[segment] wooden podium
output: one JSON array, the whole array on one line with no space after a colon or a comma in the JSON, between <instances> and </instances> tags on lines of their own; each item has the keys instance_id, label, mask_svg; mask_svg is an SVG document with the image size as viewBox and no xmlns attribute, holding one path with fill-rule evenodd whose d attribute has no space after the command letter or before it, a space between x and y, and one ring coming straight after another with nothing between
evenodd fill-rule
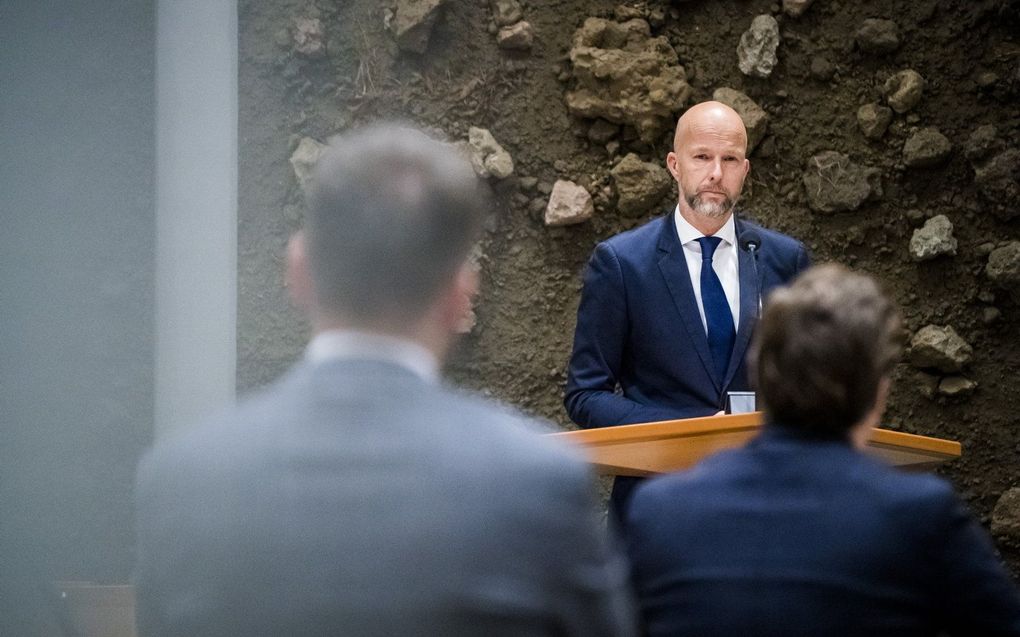
<instances>
[{"instance_id":1,"label":"wooden podium","mask_svg":"<svg viewBox=\"0 0 1020 637\"><path fill-rule=\"evenodd\" d=\"M602 475L644 476L675 471L691 467L704 457L721 450L740 446L753 437L762 425L762 412L728 415L618 426L550 434L554 437L582 446L596 470ZM868 444L868 452L894 465L924 469L961 456L961 446L959 442L875 428Z\"/></svg>"}]
</instances>

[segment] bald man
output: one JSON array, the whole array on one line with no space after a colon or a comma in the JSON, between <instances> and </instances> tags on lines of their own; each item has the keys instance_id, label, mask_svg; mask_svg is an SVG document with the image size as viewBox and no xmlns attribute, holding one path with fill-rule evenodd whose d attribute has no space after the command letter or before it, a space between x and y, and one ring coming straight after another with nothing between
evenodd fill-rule
<instances>
[{"instance_id":1,"label":"bald man","mask_svg":"<svg viewBox=\"0 0 1020 637\"><path fill-rule=\"evenodd\" d=\"M585 428L708 416L724 410L728 391L749 391L744 359L754 325L760 313L760 299L774 287L786 283L809 266L809 256L802 243L734 216L734 210L751 166L746 156L747 135L743 122L735 110L718 102L706 102L690 107L677 122L673 151L666 156L666 165L679 186L678 204L674 209L644 225L597 244L586 270L564 402L572 421ZM636 479L618 478L613 490L612 508L620 515Z\"/></svg>"}]
</instances>

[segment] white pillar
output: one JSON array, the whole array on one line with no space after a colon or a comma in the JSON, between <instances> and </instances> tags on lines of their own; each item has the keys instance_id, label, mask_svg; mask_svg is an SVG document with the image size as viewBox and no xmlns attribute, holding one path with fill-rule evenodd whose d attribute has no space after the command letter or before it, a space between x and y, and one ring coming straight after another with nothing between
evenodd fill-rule
<instances>
[{"instance_id":1,"label":"white pillar","mask_svg":"<svg viewBox=\"0 0 1020 637\"><path fill-rule=\"evenodd\" d=\"M157 437L196 419L234 399L236 360L237 125L237 68L238 48L236 0L159 0L157 4L156 95L156 316L155 427Z\"/></svg>"}]
</instances>

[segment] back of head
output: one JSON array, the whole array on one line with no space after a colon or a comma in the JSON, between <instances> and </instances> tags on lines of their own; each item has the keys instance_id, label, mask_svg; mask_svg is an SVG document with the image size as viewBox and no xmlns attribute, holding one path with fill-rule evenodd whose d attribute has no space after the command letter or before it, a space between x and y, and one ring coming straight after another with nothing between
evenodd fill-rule
<instances>
[{"instance_id":1,"label":"back of head","mask_svg":"<svg viewBox=\"0 0 1020 637\"><path fill-rule=\"evenodd\" d=\"M756 334L749 361L756 386L770 420L812 435L842 438L874 407L882 380L888 376L899 355L901 332L898 312L873 279L834 264L810 268L790 286L778 289L771 295Z\"/></svg>"},{"instance_id":2,"label":"back of head","mask_svg":"<svg viewBox=\"0 0 1020 637\"><path fill-rule=\"evenodd\" d=\"M481 228L487 201L469 164L450 146L431 139L416 129L383 123L332 139L317 165L308 195L308 217L305 231L312 279L318 309L354 325L368 326L413 320L420 317L464 262Z\"/></svg>"}]
</instances>

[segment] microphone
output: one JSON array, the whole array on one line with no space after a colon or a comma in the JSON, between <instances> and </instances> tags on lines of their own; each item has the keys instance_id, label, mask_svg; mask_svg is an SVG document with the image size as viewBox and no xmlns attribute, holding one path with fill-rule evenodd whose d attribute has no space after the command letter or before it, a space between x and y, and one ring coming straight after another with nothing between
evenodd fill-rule
<instances>
[{"instance_id":1,"label":"microphone","mask_svg":"<svg viewBox=\"0 0 1020 637\"><path fill-rule=\"evenodd\" d=\"M762 238L755 230L748 230L741 233L738 242L740 249L750 252L753 273L756 284L758 316L759 320L762 313L762 283L757 269L758 252L762 243Z\"/></svg>"}]
</instances>

